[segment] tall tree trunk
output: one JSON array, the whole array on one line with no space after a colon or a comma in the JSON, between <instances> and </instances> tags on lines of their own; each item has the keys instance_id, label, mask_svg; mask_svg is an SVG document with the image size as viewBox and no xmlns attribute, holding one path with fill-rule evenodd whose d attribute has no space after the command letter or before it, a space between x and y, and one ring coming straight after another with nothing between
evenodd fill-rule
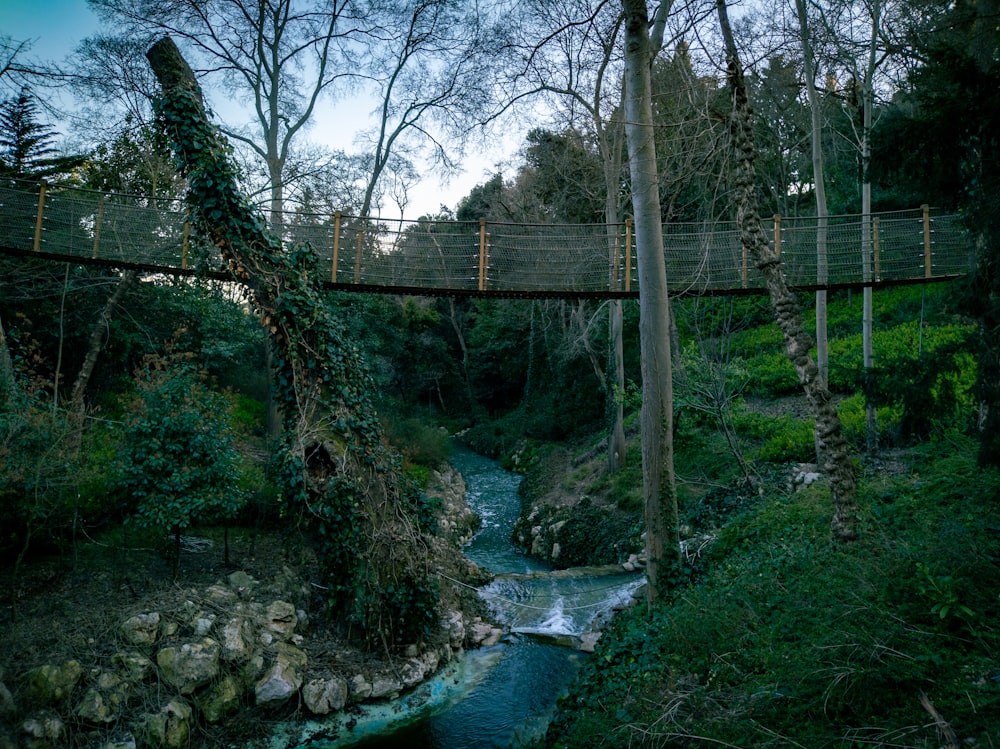
<instances>
[{"instance_id":1,"label":"tall tree trunk","mask_svg":"<svg viewBox=\"0 0 1000 749\"><path fill-rule=\"evenodd\" d=\"M641 437L648 585L647 601L655 600L680 565L680 554L676 489L673 460L673 416L669 310L651 100L651 64L656 45L651 44L645 0L622 0L625 16L625 108L639 279L642 388Z\"/></svg>"},{"instance_id":2,"label":"tall tree trunk","mask_svg":"<svg viewBox=\"0 0 1000 749\"><path fill-rule=\"evenodd\" d=\"M798 301L788 287L781 269L780 260L771 248L762 225L756 193L755 149L747 90L728 17L726 0L717 0L717 9L726 49L727 77L733 100L733 109L730 120L736 162L735 166L737 213L741 241L763 277L785 342L786 352L796 371L800 383L813 410L825 469L829 473L834 510L831 526L833 537L840 541L854 540L858 533L858 508L855 500L856 476L832 397L810 354L812 341L803 327Z\"/></svg>"},{"instance_id":3,"label":"tall tree trunk","mask_svg":"<svg viewBox=\"0 0 1000 749\"><path fill-rule=\"evenodd\" d=\"M869 454L876 453L878 446L876 407L871 397L870 385L874 366L873 341L873 288L871 284L874 278L871 176L871 139L874 90L874 77L877 64L877 46L880 23L881 1L876 0L871 5L872 23L869 44L869 56L862 83L863 112L861 152L862 186L862 242L863 276L866 283L863 289L863 366L865 371L866 393L866 449Z\"/></svg>"},{"instance_id":4,"label":"tall tree trunk","mask_svg":"<svg viewBox=\"0 0 1000 749\"><path fill-rule=\"evenodd\" d=\"M0 319L0 394L7 403L13 395L15 386L15 380L12 360L4 328Z\"/></svg>"},{"instance_id":5,"label":"tall tree trunk","mask_svg":"<svg viewBox=\"0 0 1000 749\"><path fill-rule=\"evenodd\" d=\"M824 160L822 144L822 111L815 80L816 73L814 55L809 30L805 0L796 0L800 38L802 48L804 76L811 116L811 152L817 221L816 238L816 259L817 283L822 286L828 282L827 234L828 230L828 210L825 189ZM820 375L828 383L827 300L826 289L816 291L816 333L817 363Z\"/></svg>"}]
</instances>

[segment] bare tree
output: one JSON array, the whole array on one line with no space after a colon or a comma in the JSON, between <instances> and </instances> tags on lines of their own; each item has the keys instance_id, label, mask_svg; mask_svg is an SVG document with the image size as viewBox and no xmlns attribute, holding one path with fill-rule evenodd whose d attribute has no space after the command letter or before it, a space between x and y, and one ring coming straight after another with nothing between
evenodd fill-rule
<instances>
[{"instance_id":1,"label":"bare tree","mask_svg":"<svg viewBox=\"0 0 1000 749\"><path fill-rule=\"evenodd\" d=\"M294 141L309 125L321 96L357 76L356 67L349 64L350 47L371 31L373 22L363 18L362 9L350 0L325 0L316 3L297 0L221 0L207 4L198 0L175 0L163 3L152 0L88 0L101 15L118 25L126 25L126 32L145 46L156 37L169 35L185 44L201 69L202 74L217 79L220 89L239 105L251 108L254 125L243 129L228 127L226 134L258 155L267 170L272 224L280 224L284 208L285 168Z\"/></svg>"}]
</instances>

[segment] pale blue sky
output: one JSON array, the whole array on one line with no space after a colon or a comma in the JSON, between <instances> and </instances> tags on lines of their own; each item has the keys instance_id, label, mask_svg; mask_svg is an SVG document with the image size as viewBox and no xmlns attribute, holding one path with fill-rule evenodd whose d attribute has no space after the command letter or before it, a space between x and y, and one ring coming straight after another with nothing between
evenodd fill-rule
<instances>
[{"instance_id":1,"label":"pale blue sky","mask_svg":"<svg viewBox=\"0 0 1000 749\"><path fill-rule=\"evenodd\" d=\"M98 29L100 23L85 0L0 0L0 34L8 35L18 42L32 41L30 57L60 61L72 52L78 43Z\"/></svg>"},{"instance_id":2,"label":"pale blue sky","mask_svg":"<svg viewBox=\"0 0 1000 749\"><path fill-rule=\"evenodd\" d=\"M31 47L24 59L27 62L61 62L72 53L79 42L100 30L100 22L85 0L0 0L0 35L9 36L16 42L31 42ZM482 154L470 154L465 161L466 172L444 185L433 172L427 173L419 186L412 190L406 216L411 219L425 213L435 212L442 203L453 208L475 184L485 181L495 169L495 158ZM344 112L362 112L369 104L351 107L349 102L346 108L324 106L317 114L317 118L309 137L332 147L352 150L350 137L327 138L323 135L344 130ZM329 123L338 123L336 128L329 127ZM225 104L216 101L216 106Z\"/></svg>"}]
</instances>

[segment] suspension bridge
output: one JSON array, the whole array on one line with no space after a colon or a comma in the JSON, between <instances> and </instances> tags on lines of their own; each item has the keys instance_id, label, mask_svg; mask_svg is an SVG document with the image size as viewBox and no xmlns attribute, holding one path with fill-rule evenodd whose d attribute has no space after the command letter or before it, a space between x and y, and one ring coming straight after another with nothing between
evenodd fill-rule
<instances>
[{"instance_id":1,"label":"suspension bridge","mask_svg":"<svg viewBox=\"0 0 1000 749\"><path fill-rule=\"evenodd\" d=\"M422 220L363 219L336 212L329 214L285 213L281 228L282 240L292 243L308 242L315 252L328 288L360 292L452 296L637 298L638 278L631 224L558 225ZM0 253L129 269L152 274L197 275L231 279L218 250L195 237L182 202L41 184L0 188ZM802 290L872 287L951 280L970 272L974 259L972 244L955 215L922 207L911 210L829 217L825 231L826 263L817 263L817 218L772 217L770 229L772 248L779 254L789 286ZM735 222L667 223L663 225L668 289L674 296L764 293L763 281L742 247Z\"/></svg>"}]
</instances>

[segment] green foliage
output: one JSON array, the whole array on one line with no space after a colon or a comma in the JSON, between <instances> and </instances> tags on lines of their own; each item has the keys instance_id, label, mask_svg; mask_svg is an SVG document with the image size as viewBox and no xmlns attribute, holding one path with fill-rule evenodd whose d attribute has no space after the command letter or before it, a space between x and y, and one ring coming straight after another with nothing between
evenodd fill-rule
<instances>
[{"instance_id":1,"label":"green foliage","mask_svg":"<svg viewBox=\"0 0 1000 749\"><path fill-rule=\"evenodd\" d=\"M758 460L781 463L792 462L809 462L815 459L815 447L814 426L811 420L801 420L790 414L784 414L774 417L769 417L755 412L745 411L735 416L735 426L740 433L759 443L754 453Z\"/></svg>"},{"instance_id":2,"label":"green foliage","mask_svg":"<svg viewBox=\"0 0 1000 749\"><path fill-rule=\"evenodd\" d=\"M372 645L395 645L410 642L429 631L435 620L436 589L429 575L426 504L402 469L401 461L387 447L370 397L374 382L359 350L350 338L345 321L331 311L320 284L325 274L318 269L316 252L306 244L287 248L267 230L264 220L240 193L228 143L205 119L199 92L180 88L155 103L157 117L172 141L179 169L190 185L187 199L196 227L225 253L238 278L249 287L251 301L272 341L274 394L286 421L276 476L288 507L300 513L313 531L325 582L325 604L332 620L358 632ZM409 314L420 325L424 316Z\"/></svg>"},{"instance_id":3,"label":"green foliage","mask_svg":"<svg viewBox=\"0 0 1000 749\"><path fill-rule=\"evenodd\" d=\"M638 606L617 616L565 700L547 735L547 747L807 746L811 749L894 744L923 749L939 746L938 733L917 698L923 691L964 740L983 743L996 734L1000 686L996 679L1000 574L996 561L1000 475L977 470L968 439L940 445L917 468L919 476L879 477L862 488L861 505L872 508L865 539L846 549L829 542L827 492L815 486L789 497L767 496L745 505L717 536L699 578L650 611Z\"/></svg>"},{"instance_id":4,"label":"green foliage","mask_svg":"<svg viewBox=\"0 0 1000 749\"><path fill-rule=\"evenodd\" d=\"M234 436L229 419L229 404L202 381L186 356L175 355L165 358L152 356L147 359L147 367L138 374L137 393L131 408L118 458L121 467L116 486L125 493L133 507L132 522L143 528L156 528L176 534L198 521L229 520L235 518L245 498L239 490L239 458L234 445Z\"/></svg>"}]
</instances>

